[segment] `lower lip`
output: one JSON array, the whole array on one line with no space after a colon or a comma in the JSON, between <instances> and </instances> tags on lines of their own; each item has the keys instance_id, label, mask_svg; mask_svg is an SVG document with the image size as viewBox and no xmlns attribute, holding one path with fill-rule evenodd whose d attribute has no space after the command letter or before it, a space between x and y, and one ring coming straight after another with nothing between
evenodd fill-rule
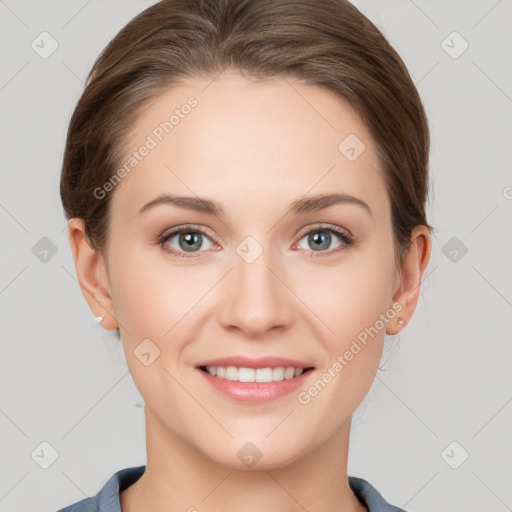
<instances>
[{"instance_id":1,"label":"lower lip","mask_svg":"<svg viewBox=\"0 0 512 512\"><path fill-rule=\"evenodd\" d=\"M257 403L270 401L278 398L297 390L309 377L313 370L312 369L298 376L291 379L285 379L281 381L263 383L253 382L239 382L213 376L207 372L196 368L213 387L230 397L243 402L255 402Z\"/></svg>"}]
</instances>

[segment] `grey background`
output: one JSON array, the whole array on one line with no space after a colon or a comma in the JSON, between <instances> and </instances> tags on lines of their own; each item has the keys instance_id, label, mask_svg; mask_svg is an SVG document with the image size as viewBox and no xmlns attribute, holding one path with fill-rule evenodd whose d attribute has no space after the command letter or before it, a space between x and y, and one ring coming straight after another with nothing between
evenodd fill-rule
<instances>
[{"instance_id":1,"label":"grey background","mask_svg":"<svg viewBox=\"0 0 512 512\"><path fill-rule=\"evenodd\" d=\"M511 0L448 1L404 0L359 0L354 2L384 33L403 58L423 98L432 130L430 219L437 229L431 258L415 317L398 337L388 337L380 371L369 394L354 416L348 473L369 480L388 501L409 511L512 511L511 371L512 253L512 142ZM119 469L146 463L142 400L129 375L121 347L110 334L95 325L77 283L58 191L63 148L69 119L95 57L122 26L152 2L140 0L122 1L77 0L45 1L0 0L1 187L0 192L1 257L0 292L1 319L0 396L0 511L52 511L96 493L111 475ZM49 32L60 46L44 60L30 46L43 30ZM49 443L59 456L46 470L41 467L52 452L43 442ZM456 30L470 46L455 59L464 41L448 36ZM55 249L42 261L41 247L48 247L47 237ZM465 451L470 455L456 470Z\"/></svg>"}]
</instances>

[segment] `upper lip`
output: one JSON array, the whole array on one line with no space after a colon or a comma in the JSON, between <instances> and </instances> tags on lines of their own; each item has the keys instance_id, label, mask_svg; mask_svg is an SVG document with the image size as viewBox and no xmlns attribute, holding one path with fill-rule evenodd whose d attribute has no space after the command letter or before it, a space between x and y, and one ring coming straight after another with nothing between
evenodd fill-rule
<instances>
[{"instance_id":1,"label":"upper lip","mask_svg":"<svg viewBox=\"0 0 512 512\"><path fill-rule=\"evenodd\" d=\"M210 366L222 366L224 367L231 366L253 368L264 368L269 367L273 368L280 367L290 367L306 369L307 368L314 368L311 364L292 359L272 356L257 358L252 358L242 355L238 356L225 357L203 361L196 365L197 367Z\"/></svg>"}]
</instances>

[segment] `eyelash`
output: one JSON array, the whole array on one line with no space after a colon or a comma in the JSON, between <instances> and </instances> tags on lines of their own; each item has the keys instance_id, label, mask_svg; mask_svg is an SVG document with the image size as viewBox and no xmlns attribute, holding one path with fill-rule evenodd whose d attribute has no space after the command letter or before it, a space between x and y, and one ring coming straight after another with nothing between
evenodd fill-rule
<instances>
[{"instance_id":1,"label":"eyelash","mask_svg":"<svg viewBox=\"0 0 512 512\"><path fill-rule=\"evenodd\" d=\"M302 234L299 239L299 241L305 236L315 232L328 232L333 233L339 237L342 241L342 245L337 248L326 251L311 251L311 257L324 257L333 255L345 250L356 243L353 237L349 235L345 232L331 225L318 225ZM198 257L198 253L191 253L192 255L187 255L185 252L177 251L165 244L176 234L187 233L197 233L209 238L210 238L198 225L186 225L158 236L158 242L166 252L182 258L193 258ZM198 251L199 253L204 251Z\"/></svg>"}]
</instances>

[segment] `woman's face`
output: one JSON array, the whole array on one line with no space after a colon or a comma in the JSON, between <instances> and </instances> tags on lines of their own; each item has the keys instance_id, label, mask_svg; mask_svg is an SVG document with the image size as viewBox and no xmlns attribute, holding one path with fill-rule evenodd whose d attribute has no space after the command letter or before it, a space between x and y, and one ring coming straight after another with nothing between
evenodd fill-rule
<instances>
[{"instance_id":1,"label":"woman's face","mask_svg":"<svg viewBox=\"0 0 512 512\"><path fill-rule=\"evenodd\" d=\"M390 206L374 145L364 124L347 104L325 89L282 80L250 82L236 75L224 75L213 81L197 79L173 88L142 110L126 148L126 162L133 157L112 197L107 266L110 290L129 368L146 405L147 421L166 436L186 443L214 461L240 469L247 454L259 458L258 467L278 467L316 449L349 426L351 414L369 390L381 356L387 321L395 317L392 300L399 284L393 251ZM314 369L302 374L299 386L271 399L255 399L249 392L244 399L219 390L198 366L213 359L239 357L254 359L265 357L287 358ZM313 197L336 195L347 200L307 203ZM189 200L165 201L144 207L164 194ZM235 392L243 393L257 384L232 383ZM283 383L258 385L270 392L284 390ZM205 201L217 203L216 211Z\"/></svg>"}]
</instances>

